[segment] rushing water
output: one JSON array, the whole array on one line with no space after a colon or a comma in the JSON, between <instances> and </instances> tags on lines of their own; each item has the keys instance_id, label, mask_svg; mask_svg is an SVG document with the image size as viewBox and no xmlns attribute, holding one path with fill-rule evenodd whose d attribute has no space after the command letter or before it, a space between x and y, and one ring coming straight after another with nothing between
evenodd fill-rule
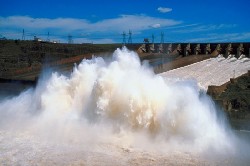
<instances>
[{"instance_id":1,"label":"rushing water","mask_svg":"<svg viewBox=\"0 0 250 166\"><path fill-rule=\"evenodd\" d=\"M118 49L114 52L112 60L108 62L101 58L94 58L90 60L83 60L73 71L69 77L55 73L48 77L40 79L39 83L35 89L30 89L13 98L2 100L0 104L0 163L8 165L66 165L70 164L81 165L134 165L138 164L145 165L172 164L177 165L190 164L188 165L212 164L233 165L239 162L243 165L247 165L249 154L248 144L238 139L227 125L226 120L219 110L215 106L212 100L203 92L198 87L196 82L190 81L166 80L162 77L154 74L147 64L141 65L137 54L124 48L122 50Z\"/></svg>"}]
</instances>

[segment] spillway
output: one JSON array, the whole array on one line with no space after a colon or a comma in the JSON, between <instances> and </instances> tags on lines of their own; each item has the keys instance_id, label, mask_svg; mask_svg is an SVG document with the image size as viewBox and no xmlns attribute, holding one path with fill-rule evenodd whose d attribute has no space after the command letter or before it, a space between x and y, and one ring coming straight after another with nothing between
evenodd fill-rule
<instances>
[{"instance_id":1,"label":"spillway","mask_svg":"<svg viewBox=\"0 0 250 166\"><path fill-rule=\"evenodd\" d=\"M146 64L142 65L136 53L123 48L122 50L118 49L114 52L112 60L108 62L101 58L94 58L90 60L83 60L79 65L75 67L71 75L67 76L56 73L40 79L36 88L29 89L14 97L0 101L0 165L233 165L237 164L242 165L249 163L249 143L243 141L237 137L227 124L226 118L218 115L220 111L215 106L213 102L199 87L195 81L177 80L172 81L154 73Z\"/></svg>"},{"instance_id":2,"label":"spillway","mask_svg":"<svg viewBox=\"0 0 250 166\"><path fill-rule=\"evenodd\" d=\"M196 63L186 66L169 71L160 74L161 76L172 79L174 78L177 79L192 79L198 82L199 86L204 89L207 90L208 86L210 85L214 85L218 86L223 84L229 81L231 79L229 78L234 78L238 77L243 74L247 73L250 68L250 59L248 58L239 59L233 58L228 58L218 57L216 58L212 58Z\"/></svg>"}]
</instances>

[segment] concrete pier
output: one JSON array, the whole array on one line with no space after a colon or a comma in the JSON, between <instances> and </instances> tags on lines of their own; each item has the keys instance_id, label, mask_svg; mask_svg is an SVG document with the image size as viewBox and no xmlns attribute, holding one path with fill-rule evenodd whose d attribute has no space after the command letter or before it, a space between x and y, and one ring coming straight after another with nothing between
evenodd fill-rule
<instances>
[{"instance_id":1,"label":"concrete pier","mask_svg":"<svg viewBox=\"0 0 250 166\"><path fill-rule=\"evenodd\" d=\"M167 54L170 54L172 51L172 45L171 42L168 46L167 50Z\"/></svg>"},{"instance_id":2,"label":"concrete pier","mask_svg":"<svg viewBox=\"0 0 250 166\"><path fill-rule=\"evenodd\" d=\"M194 49L194 55L197 55L201 53L200 43L199 45L198 43Z\"/></svg>"},{"instance_id":3,"label":"concrete pier","mask_svg":"<svg viewBox=\"0 0 250 166\"><path fill-rule=\"evenodd\" d=\"M242 43L238 46L237 50L237 54L236 55L238 59L241 55L242 54L244 53L244 48Z\"/></svg>"},{"instance_id":4,"label":"concrete pier","mask_svg":"<svg viewBox=\"0 0 250 166\"><path fill-rule=\"evenodd\" d=\"M210 44L207 44L204 51L205 55L207 55L211 53L211 51Z\"/></svg>"},{"instance_id":5,"label":"concrete pier","mask_svg":"<svg viewBox=\"0 0 250 166\"><path fill-rule=\"evenodd\" d=\"M186 56L190 55L191 53L191 49L190 44L187 44L185 48L184 49L183 55Z\"/></svg>"},{"instance_id":6,"label":"concrete pier","mask_svg":"<svg viewBox=\"0 0 250 166\"><path fill-rule=\"evenodd\" d=\"M227 45L225 56L228 57L231 53L233 50L231 42L229 45L228 43L228 47Z\"/></svg>"},{"instance_id":7,"label":"concrete pier","mask_svg":"<svg viewBox=\"0 0 250 166\"><path fill-rule=\"evenodd\" d=\"M183 57L191 55L208 55L210 54L214 56L221 54L226 58L231 54L231 55L235 55L236 58L238 58L243 54L247 55L246 56L246 57L250 57L250 43L169 43L159 44L155 43L153 48L159 48L157 49L149 49L150 53L162 53L168 55L174 55L178 54L183 56ZM147 45L146 47L144 43L137 52L147 52Z\"/></svg>"}]
</instances>

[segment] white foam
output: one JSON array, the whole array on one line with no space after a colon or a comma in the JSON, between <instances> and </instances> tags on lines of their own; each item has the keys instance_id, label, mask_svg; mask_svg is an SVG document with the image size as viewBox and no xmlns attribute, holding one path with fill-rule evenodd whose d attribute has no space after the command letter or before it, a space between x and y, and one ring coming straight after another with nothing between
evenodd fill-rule
<instances>
[{"instance_id":1,"label":"white foam","mask_svg":"<svg viewBox=\"0 0 250 166\"><path fill-rule=\"evenodd\" d=\"M97 157L100 153L122 160L126 155L120 152L120 148L149 150L169 152L174 151L200 153L212 150L219 153L233 153L235 149L233 144L224 125L218 121L215 107L211 99L201 92L195 81L165 80L161 75L156 75L146 66L141 65L137 54L124 48L122 50L118 49L114 52L113 59L109 64L101 58L95 58L91 60L84 60L77 66L69 77L55 73L48 79L42 80L36 89L31 89L12 99L1 101L0 106L0 147L5 150L1 150L0 154L6 161L10 159L14 163L23 163L32 162L37 163L40 156L50 161L50 156L59 163L67 163L68 157L80 154L86 154ZM16 148L20 152L13 157ZM67 151L66 155L57 156L56 154L61 154ZM219 63L213 60L209 63ZM94 164L93 160L89 165ZM12 153L6 153L6 150Z\"/></svg>"}]
</instances>

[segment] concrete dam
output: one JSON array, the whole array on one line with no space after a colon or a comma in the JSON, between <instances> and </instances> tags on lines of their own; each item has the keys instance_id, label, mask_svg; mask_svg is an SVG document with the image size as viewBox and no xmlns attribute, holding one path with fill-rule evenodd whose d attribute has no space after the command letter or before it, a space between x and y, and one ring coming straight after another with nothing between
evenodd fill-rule
<instances>
[{"instance_id":1,"label":"concrete dam","mask_svg":"<svg viewBox=\"0 0 250 166\"><path fill-rule=\"evenodd\" d=\"M148 43L144 43L139 47L138 52L141 53L164 53L170 55L175 55L177 54L185 56L192 55L206 55L210 54L214 56L221 54L225 57L227 57L231 54L238 58L243 54L247 56L245 57L250 57L250 43L168 43L160 44Z\"/></svg>"},{"instance_id":2,"label":"concrete dam","mask_svg":"<svg viewBox=\"0 0 250 166\"><path fill-rule=\"evenodd\" d=\"M35 41L1 40L0 45L1 50L0 55L0 78L5 79L31 80L35 80L42 68L46 67L55 68L62 68L62 70L71 70L74 63L79 63L83 58L91 59L92 55L98 56L109 55L117 48L122 47L122 44L109 44L105 45L91 44L70 44L50 43ZM230 57L242 58L243 57L250 57L250 43L150 43L146 40L144 43L130 44L125 45L130 50L135 50L139 55L141 61L148 60L151 66L155 68L156 73L163 72L173 68L164 69L163 66L177 58L183 57L181 64L175 65L176 68L191 64L208 58L217 56L220 54L226 58L230 55ZM191 57L190 55L196 55Z\"/></svg>"},{"instance_id":3,"label":"concrete dam","mask_svg":"<svg viewBox=\"0 0 250 166\"><path fill-rule=\"evenodd\" d=\"M51 46L44 43L28 43L27 48L24 44L17 54L11 54L10 60L4 59L5 74L13 72L9 80L1 80L5 83L4 88L15 79L24 79L31 80L39 75L39 80L35 87L29 88L11 97L9 91L0 102L0 157L0 162L9 165L16 163L23 165L34 165L34 163L66 165L100 165L111 161L116 165L130 165L134 162L145 165L169 165L168 163L175 165L184 165L188 163L195 165L243 165L249 162L249 144L245 144L236 133L224 121L213 101L198 87L198 83L193 81L169 78L155 74L150 66L143 60L154 62L162 59L163 65L173 64L175 68L181 69L189 64L185 71L190 70L199 71L203 66L215 68L216 64L227 67L233 66L237 61L237 65L247 66L245 62L241 63L240 57L232 63L227 60L210 55L216 50L211 50L208 54L204 54L201 47L201 52L194 56L192 50L187 49L188 44L180 45L180 51L173 47L170 53L166 53L163 46L163 52L153 51L144 52L137 54L134 50L138 50L141 45L130 45L136 49L116 49L106 60L104 54L94 57L76 54L82 46L67 48L67 46L55 45ZM41 66L46 64L40 58L41 53L46 56L56 55L61 57L49 60L46 67L58 67L55 72L49 73L46 78L40 75L42 70ZM69 73L60 73L59 69L63 69ZM184 48L188 54L182 55ZM225 75L232 70L227 69ZM216 72L213 77L220 76ZM218 53L225 50L218 49ZM233 56L231 51L228 57ZM27 55L26 59L22 57ZM188 45L192 48L192 44Z\"/></svg>"}]
</instances>

